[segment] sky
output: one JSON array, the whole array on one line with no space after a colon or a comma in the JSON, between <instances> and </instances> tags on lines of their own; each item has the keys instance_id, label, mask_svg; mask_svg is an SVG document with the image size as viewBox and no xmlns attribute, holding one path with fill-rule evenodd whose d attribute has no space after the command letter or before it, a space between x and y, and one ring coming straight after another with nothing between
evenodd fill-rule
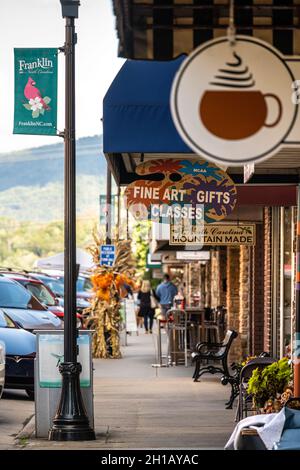
<instances>
[{"instance_id":1,"label":"sky","mask_svg":"<svg viewBox=\"0 0 300 470\"><path fill-rule=\"evenodd\" d=\"M60 142L62 138L49 136L13 135L14 89L14 47L59 47L64 45L65 22L62 18L60 0L1 0L0 5L0 35L1 39L0 70L0 153ZM76 21L76 30L78 37L78 43L76 47L76 138L102 133L102 100L111 82L124 62L124 60L117 57L118 42L115 27L115 18L113 14L111 0L81 0L81 5L79 9L79 17ZM64 125L64 55L59 53L58 108L58 129L63 131Z\"/></svg>"}]
</instances>

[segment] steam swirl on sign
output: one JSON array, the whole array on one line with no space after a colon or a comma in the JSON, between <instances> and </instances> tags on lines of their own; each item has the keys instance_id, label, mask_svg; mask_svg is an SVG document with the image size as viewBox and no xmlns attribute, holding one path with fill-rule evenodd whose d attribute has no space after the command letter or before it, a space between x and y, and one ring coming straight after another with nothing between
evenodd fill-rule
<instances>
[{"instance_id":1,"label":"steam swirl on sign","mask_svg":"<svg viewBox=\"0 0 300 470\"><path fill-rule=\"evenodd\" d=\"M219 69L218 74L214 76L214 81L209 84L222 87L235 88L252 88L255 84L252 73L249 72L248 66L244 66L241 57L235 52L233 53L234 59L232 62L226 62L226 68Z\"/></svg>"}]
</instances>

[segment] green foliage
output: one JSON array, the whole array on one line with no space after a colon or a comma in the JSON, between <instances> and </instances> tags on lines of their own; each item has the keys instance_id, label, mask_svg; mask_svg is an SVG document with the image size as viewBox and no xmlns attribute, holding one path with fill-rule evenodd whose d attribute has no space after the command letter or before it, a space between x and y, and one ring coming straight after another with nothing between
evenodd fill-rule
<instances>
[{"instance_id":1,"label":"green foliage","mask_svg":"<svg viewBox=\"0 0 300 470\"><path fill-rule=\"evenodd\" d=\"M263 406L268 399L275 399L277 395L282 393L289 383L292 377L292 371L287 358L284 358L262 369L257 368L253 372L248 385L248 392L252 395L257 406Z\"/></svg>"},{"instance_id":2,"label":"green foliage","mask_svg":"<svg viewBox=\"0 0 300 470\"><path fill-rule=\"evenodd\" d=\"M5 191L0 191L0 217L6 217L20 221L45 221L58 220L63 218L63 181L52 182L43 186L20 186L9 189ZM77 206L77 216L86 215L88 211L93 218L99 215L99 194L104 191L104 178L88 175L81 175L77 177L77 194L76 198Z\"/></svg>"},{"instance_id":3,"label":"green foliage","mask_svg":"<svg viewBox=\"0 0 300 470\"><path fill-rule=\"evenodd\" d=\"M64 144L60 143L16 152L0 154L0 216L21 221L32 221L45 222L63 219ZM102 148L102 136L95 136L78 139L76 147L76 156L77 216L86 216L88 211L93 217L99 217L99 194L105 193L105 184L106 161L101 152Z\"/></svg>"},{"instance_id":4,"label":"green foliage","mask_svg":"<svg viewBox=\"0 0 300 470\"><path fill-rule=\"evenodd\" d=\"M63 143L59 143L15 152L0 154L0 266L24 268L32 268L38 258L52 255L63 251L63 212L64 208L63 199L64 158ZM102 136L93 136L77 140L76 165L76 177L77 233L77 246L84 248L92 242L92 231L99 217L99 194L105 193L105 178L106 164L105 159L101 152L102 148ZM49 104L50 98L45 97L44 101Z\"/></svg>"},{"instance_id":5,"label":"green foliage","mask_svg":"<svg viewBox=\"0 0 300 470\"><path fill-rule=\"evenodd\" d=\"M132 231L133 235L133 252L135 257L137 270L137 276L144 277L146 272L147 256L149 249L149 240L150 222L146 220L144 221L140 221L135 224Z\"/></svg>"},{"instance_id":6,"label":"green foliage","mask_svg":"<svg viewBox=\"0 0 300 470\"><path fill-rule=\"evenodd\" d=\"M39 258L50 256L59 252L63 251L64 247L63 239L64 235L63 226L63 221L54 221L47 223L39 223L25 222L17 223L16 221L5 218L0 218L0 266L18 268L32 268L35 261ZM97 221L95 217L77 218L77 246L83 249L92 242L92 231Z\"/></svg>"}]
</instances>

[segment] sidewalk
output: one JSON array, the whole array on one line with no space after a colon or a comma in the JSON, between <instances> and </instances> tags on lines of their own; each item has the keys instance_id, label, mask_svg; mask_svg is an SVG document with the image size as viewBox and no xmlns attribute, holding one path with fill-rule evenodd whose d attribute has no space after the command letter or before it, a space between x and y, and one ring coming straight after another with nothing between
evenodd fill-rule
<instances>
[{"instance_id":1,"label":"sidewalk","mask_svg":"<svg viewBox=\"0 0 300 470\"><path fill-rule=\"evenodd\" d=\"M95 427L98 439L92 442L62 443L33 438L26 442L26 449L79 449L174 448L194 448L198 449L223 448L234 427L234 411L225 409L225 405L230 393L230 387L221 386L218 376L206 376L199 384L192 381L192 367L178 366L158 369L151 366L156 360L155 356L156 336L142 333L138 336L128 336L128 346L123 348L123 360L94 360L94 387Z\"/></svg>"},{"instance_id":2,"label":"sidewalk","mask_svg":"<svg viewBox=\"0 0 300 470\"><path fill-rule=\"evenodd\" d=\"M0 450L11 449L14 445L16 436L28 419L30 419L34 413L34 402L28 399L24 391L4 391L2 399L0 401ZM21 445L26 444L25 440L20 443Z\"/></svg>"}]
</instances>

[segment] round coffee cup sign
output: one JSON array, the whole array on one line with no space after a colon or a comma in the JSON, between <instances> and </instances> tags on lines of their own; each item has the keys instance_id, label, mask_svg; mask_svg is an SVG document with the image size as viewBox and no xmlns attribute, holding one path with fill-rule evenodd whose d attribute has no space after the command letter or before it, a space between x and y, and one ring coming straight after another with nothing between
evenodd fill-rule
<instances>
[{"instance_id":1,"label":"round coffee cup sign","mask_svg":"<svg viewBox=\"0 0 300 470\"><path fill-rule=\"evenodd\" d=\"M187 145L196 153L215 163L236 166L263 161L275 154L291 131L297 116L298 106L293 103L291 97L292 84L295 79L283 55L270 45L258 39L246 36L237 36L235 44L231 45L226 37L210 41L197 48L182 64L174 79L171 94L171 109L173 121L180 135Z\"/></svg>"}]
</instances>

